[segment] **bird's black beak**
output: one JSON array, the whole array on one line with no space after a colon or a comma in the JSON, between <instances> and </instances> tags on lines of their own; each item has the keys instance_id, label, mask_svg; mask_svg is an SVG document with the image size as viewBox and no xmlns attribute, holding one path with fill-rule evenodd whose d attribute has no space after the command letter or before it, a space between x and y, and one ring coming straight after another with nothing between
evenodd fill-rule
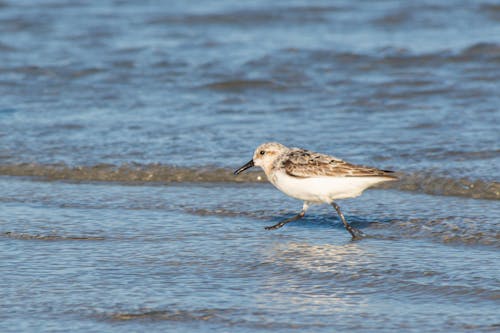
<instances>
[{"instance_id":1,"label":"bird's black beak","mask_svg":"<svg viewBox=\"0 0 500 333\"><path fill-rule=\"evenodd\" d=\"M235 171L234 172L235 175L237 175L244 171L245 170L250 168L254 166L254 162L255 161L251 160L250 161Z\"/></svg>"}]
</instances>

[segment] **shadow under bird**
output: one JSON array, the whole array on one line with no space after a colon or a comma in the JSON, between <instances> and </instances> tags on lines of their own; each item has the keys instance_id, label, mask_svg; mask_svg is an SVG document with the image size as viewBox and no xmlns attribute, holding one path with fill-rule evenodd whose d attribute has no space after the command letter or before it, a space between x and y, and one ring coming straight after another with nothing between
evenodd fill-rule
<instances>
[{"instance_id":1,"label":"shadow under bird","mask_svg":"<svg viewBox=\"0 0 500 333\"><path fill-rule=\"evenodd\" d=\"M281 191L289 196L303 201L303 207L300 213L295 216L265 228L271 230L280 228L288 223L302 218L311 204L318 204L325 203L333 206L341 219L346 229L354 239L360 238L365 235L359 230L351 226L346 220L335 200L357 197L366 189L376 184L383 182L397 180L392 171L351 164L335 157L299 148L290 148L275 142L261 144L255 151L252 159L233 173L237 175L245 170L255 166L261 167L272 184Z\"/></svg>"}]
</instances>

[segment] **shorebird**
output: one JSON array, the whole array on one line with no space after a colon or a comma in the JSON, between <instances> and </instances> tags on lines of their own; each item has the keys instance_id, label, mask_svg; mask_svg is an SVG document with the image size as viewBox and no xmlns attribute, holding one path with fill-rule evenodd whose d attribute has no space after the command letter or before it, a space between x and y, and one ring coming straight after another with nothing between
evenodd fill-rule
<instances>
[{"instance_id":1,"label":"shorebird","mask_svg":"<svg viewBox=\"0 0 500 333\"><path fill-rule=\"evenodd\" d=\"M288 223L302 218L311 204L318 204L325 203L333 206L347 230L355 240L365 235L359 230L353 227L348 223L335 200L357 197L366 189L376 184L383 182L397 180L392 171L351 164L335 157L299 148L290 148L275 142L261 144L255 151L252 159L233 173L237 175L245 170L255 166L261 167L272 184L286 195L303 201L302 210L295 216L282 221L264 229L271 230L278 229Z\"/></svg>"}]
</instances>

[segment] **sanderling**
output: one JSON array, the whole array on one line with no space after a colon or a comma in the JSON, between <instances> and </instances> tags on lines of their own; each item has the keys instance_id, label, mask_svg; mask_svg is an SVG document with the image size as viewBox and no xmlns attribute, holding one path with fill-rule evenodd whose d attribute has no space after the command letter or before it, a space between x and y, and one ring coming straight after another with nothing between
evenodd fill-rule
<instances>
[{"instance_id":1,"label":"sanderling","mask_svg":"<svg viewBox=\"0 0 500 333\"><path fill-rule=\"evenodd\" d=\"M260 166L264 171L269 181L281 191L291 197L304 201L302 211L297 215L266 228L268 230L277 229L292 221L302 218L311 204L326 203L334 207L345 227L354 239L362 237L363 233L349 224L338 206L333 200L357 197L366 189L378 183L397 179L391 171L351 164L335 157L298 148L289 148L279 143L272 142L260 145L255 151L252 159L233 173L236 175L253 166Z\"/></svg>"}]
</instances>

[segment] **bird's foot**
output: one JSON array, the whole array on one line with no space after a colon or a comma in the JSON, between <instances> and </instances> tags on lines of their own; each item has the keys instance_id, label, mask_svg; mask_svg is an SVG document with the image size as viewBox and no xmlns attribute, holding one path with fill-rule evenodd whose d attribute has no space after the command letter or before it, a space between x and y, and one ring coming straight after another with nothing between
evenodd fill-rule
<instances>
[{"instance_id":1,"label":"bird's foot","mask_svg":"<svg viewBox=\"0 0 500 333\"><path fill-rule=\"evenodd\" d=\"M360 230L349 225L349 227L346 227L347 231L351 234L352 238L352 240L359 240L365 237L366 235Z\"/></svg>"},{"instance_id":2,"label":"bird's foot","mask_svg":"<svg viewBox=\"0 0 500 333\"><path fill-rule=\"evenodd\" d=\"M265 227L265 230L273 230L281 228L285 223L280 222L274 225Z\"/></svg>"}]
</instances>

